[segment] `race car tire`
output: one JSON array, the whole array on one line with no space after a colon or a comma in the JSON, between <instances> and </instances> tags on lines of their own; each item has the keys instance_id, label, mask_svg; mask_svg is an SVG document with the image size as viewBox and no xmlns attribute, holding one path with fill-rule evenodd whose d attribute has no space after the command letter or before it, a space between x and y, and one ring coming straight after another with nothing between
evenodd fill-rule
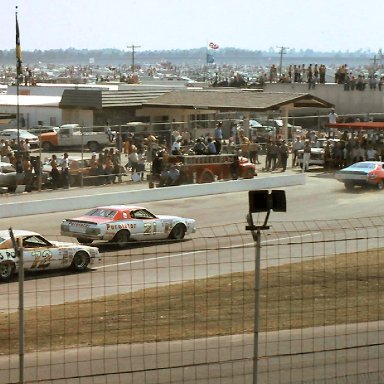
<instances>
[{"instance_id":1,"label":"race car tire","mask_svg":"<svg viewBox=\"0 0 384 384\"><path fill-rule=\"evenodd\" d=\"M112 242L120 248L123 248L129 242L130 236L130 232L127 230L120 230L120 231L116 233L116 234L112 240Z\"/></svg>"},{"instance_id":2,"label":"race car tire","mask_svg":"<svg viewBox=\"0 0 384 384\"><path fill-rule=\"evenodd\" d=\"M81 244L90 244L94 241L92 239L84 238L77 238L77 241Z\"/></svg>"},{"instance_id":3,"label":"race car tire","mask_svg":"<svg viewBox=\"0 0 384 384\"><path fill-rule=\"evenodd\" d=\"M209 171L204 171L200 177L200 183L210 183L214 181L215 180L214 175L214 174Z\"/></svg>"},{"instance_id":4,"label":"race car tire","mask_svg":"<svg viewBox=\"0 0 384 384\"><path fill-rule=\"evenodd\" d=\"M246 173L244 177L246 179L250 179L254 178L255 174L255 171L252 169L247 169Z\"/></svg>"},{"instance_id":5,"label":"race car tire","mask_svg":"<svg viewBox=\"0 0 384 384\"><path fill-rule=\"evenodd\" d=\"M377 188L378 190L382 190L384 188L384 184L383 180L380 180L377 184Z\"/></svg>"},{"instance_id":6,"label":"race car tire","mask_svg":"<svg viewBox=\"0 0 384 384\"><path fill-rule=\"evenodd\" d=\"M14 263L6 262L2 262L4 263L0 263L0 281L7 282L11 280L15 272L15 267Z\"/></svg>"},{"instance_id":7,"label":"race car tire","mask_svg":"<svg viewBox=\"0 0 384 384\"><path fill-rule=\"evenodd\" d=\"M82 272L87 271L90 260L89 256L86 252L82 251L78 251L74 256L71 265L72 269L76 271L77 272Z\"/></svg>"},{"instance_id":8,"label":"race car tire","mask_svg":"<svg viewBox=\"0 0 384 384\"><path fill-rule=\"evenodd\" d=\"M182 224L177 224L172 230L169 237L172 239L176 240L180 240L184 239L185 234L186 230L185 226Z\"/></svg>"}]
</instances>

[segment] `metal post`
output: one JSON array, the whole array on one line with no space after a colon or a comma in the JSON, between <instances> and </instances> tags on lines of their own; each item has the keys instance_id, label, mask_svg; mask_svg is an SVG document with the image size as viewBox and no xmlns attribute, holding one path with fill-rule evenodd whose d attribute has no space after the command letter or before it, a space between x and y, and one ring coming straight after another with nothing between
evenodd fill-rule
<instances>
[{"instance_id":1,"label":"metal post","mask_svg":"<svg viewBox=\"0 0 384 384\"><path fill-rule=\"evenodd\" d=\"M19 383L22 384L24 383L24 268L23 255L22 238L18 238L20 243L17 248L19 263L18 275L19 279L18 283L19 285Z\"/></svg>"},{"instance_id":2,"label":"metal post","mask_svg":"<svg viewBox=\"0 0 384 384\"><path fill-rule=\"evenodd\" d=\"M84 165L84 127L81 127L81 161L83 169L82 170L80 174L80 187L83 188L84 186L84 177L83 173Z\"/></svg>"},{"instance_id":3,"label":"metal post","mask_svg":"<svg viewBox=\"0 0 384 384\"><path fill-rule=\"evenodd\" d=\"M255 291L255 297L254 320L254 338L253 361L253 384L257 384L258 380L258 355L259 333L259 328L260 320L259 322L260 306L260 302L261 272L260 268L261 250L261 233L260 228L257 228L256 234L255 253L255 273L254 277Z\"/></svg>"}]
</instances>

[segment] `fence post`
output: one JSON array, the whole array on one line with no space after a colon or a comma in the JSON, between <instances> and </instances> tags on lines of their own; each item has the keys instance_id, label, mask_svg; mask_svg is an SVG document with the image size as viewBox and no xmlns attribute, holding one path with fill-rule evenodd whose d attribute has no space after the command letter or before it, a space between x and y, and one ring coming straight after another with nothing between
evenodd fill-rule
<instances>
[{"instance_id":1,"label":"fence post","mask_svg":"<svg viewBox=\"0 0 384 384\"><path fill-rule=\"evenodd\" d=\"M19 317L19 366L19 384L24 384L24 334L25 330L24 323L24 267L23 252L22 237L16 240L14 236L12 228L9 228L9 231L15 253L15 258L18 259L18 299L19 307L18 311Z\"/></svg>"},{"instance_id":2,"label":"fence post","mask_svg":"<svg viewBox=\"0 0 384 384\"><path fill-rule=\"evenodd\" d=\"M255 290L255 297L254 320L254 338L253 361L253 384L257 384L258 380L258 358L259 332L260 322L259 318L260 314L260 305L261 273L260 267L261 249L261 232L259 227L256 231L255 246L255 274L254 278Z\"/></svg>"}]
</instances>

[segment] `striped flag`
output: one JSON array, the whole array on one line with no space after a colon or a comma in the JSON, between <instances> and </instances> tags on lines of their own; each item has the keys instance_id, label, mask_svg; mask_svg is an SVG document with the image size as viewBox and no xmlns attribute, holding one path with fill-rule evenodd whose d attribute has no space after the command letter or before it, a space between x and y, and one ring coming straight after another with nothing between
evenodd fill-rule
<instances>
[{"instance_id":1,"label":"striped flag","mask_svg":"<svg viewBox=\"0 0 384 384\"><path fill-rule=\"evenodd\" d=\"M219 49L219 45L215 43L211 42L209 44L209 48L212 49L217 50L215 49Z\"/></svg>"},{"instance_id":2,"label":"striped flag","mask_svg":"<svg viewBox=\"0 0 384 384\"><path fill-rule=\"evenodd\" d=\"M17 74L18 76L21 74L22 70L22 60L21 56L20 37L19 27L17 15L16 13L16 52L17 70Z\"/></svg>"}]
</instances>

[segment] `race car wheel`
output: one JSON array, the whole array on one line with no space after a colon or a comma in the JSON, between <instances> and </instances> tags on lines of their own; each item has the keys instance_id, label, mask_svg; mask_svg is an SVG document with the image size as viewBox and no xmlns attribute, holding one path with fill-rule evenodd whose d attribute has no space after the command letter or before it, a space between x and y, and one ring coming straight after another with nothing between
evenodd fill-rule
<instances>
[{"instance_id":1,"label":"race car wheel","mask_svg":"<svg viewBox=\"0 0 384 384\"><path fill-rule=\"evenodd\" d=\"M114 244L121 248L123 248L128 243L130 236L130 232L126 230L119 230L121 231L117 232L112 241Z\"/></svg>"},{"instance_id":2,"label":"race car wheel","mask_svg":"<svg viewBox=\"0 0 384 384\"><path fill-rule=\"evenodd\" d=\"M94 241L92 239L82 238L77 238L77 241L81 244L90 244Z\"/></svg>"},{"instance_id":3,"label":"race car wheel","mask_svg":"<svg viewBox=\"0 0 384 384\"><path fill-rule=\"evenodd\" d=\"M186 230L185 226L182 224L177 224L172 230L169 237L172 239L179 240L185 239L184 238Z\"/></svg>"},{"instance_id":4,"label":"race car wheel","mask_svg":"<svg viewBox=\"0 0 384 384\"><path fill-rule=\"evenodd\" d=\"M6 262L2 262L4 263L0 263L0 280L6 282L6 281L10 281L13 276L15 272L15 265L12 263Z\"/></svg>"},{"instance_id":5,"label":"race car wheel","mask_svg":"<svg viewBox=\"0 0 384 384\"><path fill-rule=\"evenodd\" d=\"M380 180L377 184L377 186L378 190L382 190L384 188L384 184L383 180Z\"/></svg>"},{"instance_id":6,"label":"race car wheel","mask_svg":"<svg viewBox=\"0 0 384 384\"><path fill-rule=\"evenodd\" d=\"M71 266L73 270L79 272L87 271L90 260L89 256L86 252L82 251L79 251L74 255Z\"/></svg>"},{"instance_id":7,"label":"race car wheel","mask_svg":"<svg viewBox=\"0 0 384 384\"><path fill-rule=\"evenodd\" d=\"M244 178L249 179L254 178L255 174L255 171L252 169L247 169L246 173Z\"/></svg>"},{"instance_id":8,"label":"race car wheel","mask_svg":"<svg viewBox=\"0 0 384 384\"><path fill-rule=\"evenodd\" d=\"M208 171L204 171L200 178L200 182L203 183L210 183L214 181L214 175L210 172Z\"/></svg>"}]
</instances>

